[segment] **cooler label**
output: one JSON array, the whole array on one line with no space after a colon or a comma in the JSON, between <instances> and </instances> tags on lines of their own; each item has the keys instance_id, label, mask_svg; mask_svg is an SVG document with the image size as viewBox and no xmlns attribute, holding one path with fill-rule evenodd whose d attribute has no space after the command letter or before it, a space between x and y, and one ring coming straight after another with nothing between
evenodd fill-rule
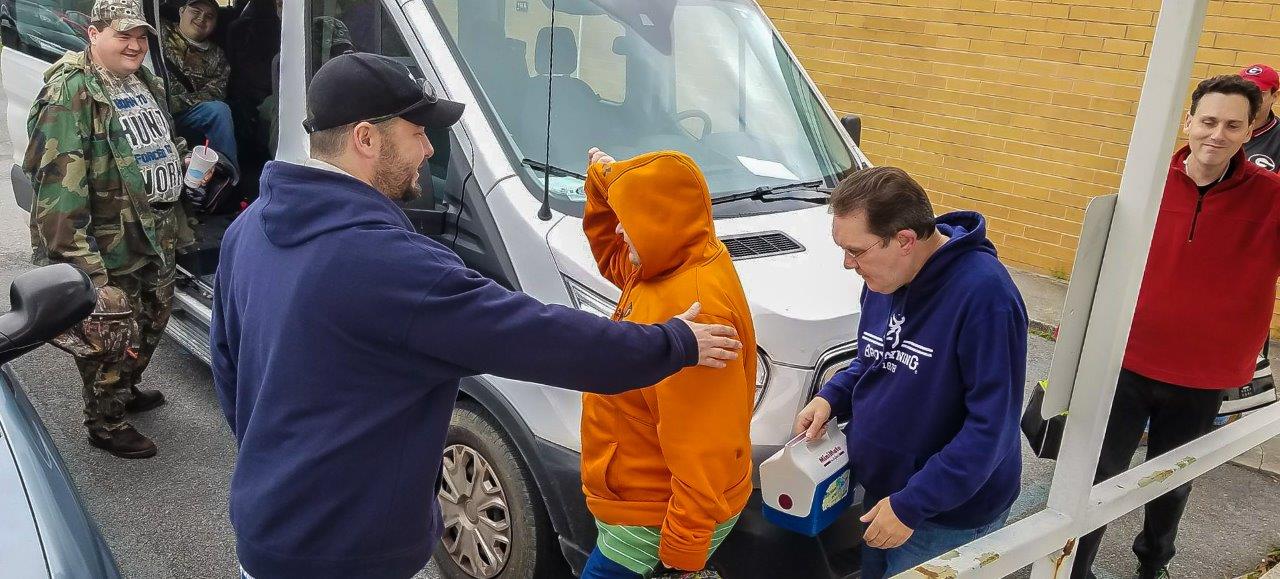
<instances>
[{"instance_id":1,"label":"cooler label","mask_svg":"<svg viewBox=\"0 0 1280 579\"><path fill-rule=\"evenodd\" d=\"M850 475L850 471L846 470L828 485L824 494L821 505L822 510L827 510L834 506L847 496L849 491Z\"/></svg>"},{"instance_id":2,"label":"cooler label","mask_svg":"<svg viewBox=\"0 0 1280 579\"><path fill-rule=\"evenodd\" d=\"M842 446L835 446L821 455L818 460L824 468L830 465L838 459L845 456L845 452Z\"/></svg>"}]
</instances>

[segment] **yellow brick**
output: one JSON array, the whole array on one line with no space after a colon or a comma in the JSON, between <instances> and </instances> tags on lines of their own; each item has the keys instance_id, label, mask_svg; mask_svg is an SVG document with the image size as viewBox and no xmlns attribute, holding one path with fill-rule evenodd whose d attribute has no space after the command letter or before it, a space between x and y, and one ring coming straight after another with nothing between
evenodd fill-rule
<instances>
[{"instance_id":1,"label":"yellow brick","mask_svg":"<svg viewBox=\"0 0 1280 579\"><path fill-rule=\"evenodd\" d=\"M1078 61L1082 64L1105 67L1118 67L1121 55L1110 52L1082 52Z\"/></svg>"},{"instance_id":2,"label":"yellow brick","mask_svg":"<svg viewBox=\"0 0 1280 579\"><path fill-rule=\"evenodd\" d=\"M1089 51L1099 51L1103 50L1104 39L1092 36L1082 36L1070 35L1064 37L1062 45L1065 47Z\"/></svg>"},{"instance_id":3,"label":"yellow brick","mask_svg":"<svg viewBox=\"0 0 1280 579\"><path fill-rule=\"evenodd\" d=\"M1124 25L1114 24L1108 24L1103 22L1093 21L1085 21L1084 35L1091 36L1114 39L1123 38L1127 30Z\"/></svg>"},{"instance_id":4,"label":"yellow brick","mask_svg":"<svg viewBox=\"0 0 1280 579\"><path fill-rule=\"evenodd\" d=\"M1265 52L1274 47L1274 39L1268 38L1227 34L1217 34L1213 46L1216 48L1260 52Z\"/></svg>"},{"instance_id":5,"label":"yellow brick","mask_svg":"<svg viewBox=\"0 0 1280 579\"><path fill-rule=\"evenodd\" d=\"M991 12L995 10L996 2L993 0L962 0L960 4L960 9L965 10L988 12Z\"/></svg>"},{"instance_id":6,"label":"yellow brick","mask_svg":"<svg viewBox=\"0 0 1280 579\"><path fill-rule=\"evenodd\" d=\"M1031 15L1033 3L1025 0L997 0L994 9L996 13L1023 15Z\"/></svg>"},{"instance_id":7,"label":"yellow brick","mask_svg":"<svg viewBox=\"0 0 1280 579\"><path fill-rule=\"evenodd\" d=\"M1201 62L1216 65L1230 65L1235 63L1237 58L1237 51L1203 47L1197 51L1197 60Z\"/></svg>"},{"instance_id":8,"label":"yellow brick","mask_svg":"<svg viewBox=\"0 0 1280 579\"><path fill-rule=\"evenodd\" d=\"M1116 39L1117 38L1109 38L1104 41L1104 51L1120 54L1129 55L1144 55L1145 43L1140 41Z\"/></svg>"},{"instance_id":9,"label":"yellow brick","mask_svg":"<svg viewBox=\"0 0 1280 579\"><path fill-rule=\"evenodd\" d=\"M1062 234L1043 229L1031 227L1024 228L1024 235L1031 239L1053 245L1061 245L1063 236Z\"/></svg>"},{"instance_id":10,"label":"yellow brick","mask_svg":"<svg viewBox=\"0 0 1280 579\"><path fill-rule=\"evenodd\" d=\"M1062 46L1062 41L1066 37L1060 33L1054 32L1027 32L1027 44L1031 44L1041 46Z\"/></svg>"},{"instance_id":11,"label":"yellow brick","mask_svg":"<svg viewBox=\"0 0 1280 579\"><path fill-rule=\"evenodd\" d=\"M1076 35L1084 34L1086 30L1086 23L1082 21L1050 18L1046 22L1044 29L1045 31Z\"/></svg>"},{"instance_id":12,"label":"yellow brick","mask_svg":"<svg viewBox=\"0 0 1280 579\"><path fill-rule=\"evenodd\" d=\"M1073 63L1078 61L1081 54L1080 50L1074 49L1045 47L1042 51L1042 58L1046 60L1050 60L1063 63Z\"/></svg>"},{"instance_id":13,"label":"yellow brick","mask_svg":"<svg viewBox=\"0 0 1280 579\"><path fill-rule=\"evenodd\" d=\"M989 37L993 40L1016 43L1025 43L1027 40L1027 31L1022 30L999 28L995 28L990 31Z\"/></svg>"},{"instance_id":14,"label":"yellow brick","mask_svg":"<svg viewBox=\"0 0 1280 579\"><path fill-rule=\"evenodd\" d=\"M1154 37L1154 28L1147 26L1128 26L1126 29L1125 39L1144 42L1151 42Z\"/></svg>"}]
</instances>

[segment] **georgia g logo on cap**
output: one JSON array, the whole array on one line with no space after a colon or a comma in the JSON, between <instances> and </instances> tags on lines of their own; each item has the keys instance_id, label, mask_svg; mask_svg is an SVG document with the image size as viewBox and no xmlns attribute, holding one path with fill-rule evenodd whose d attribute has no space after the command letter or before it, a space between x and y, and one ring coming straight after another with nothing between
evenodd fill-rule
<instances>
[{"instance_id":1,"label":"georgia g logo on cap","mask_svg":"<svg viewBox=\"0 0 1280 579\"><path fill-rule=\"evenodd\" d=\"M1263 72L1261 67L1254 65L1256 66L1249 67L1245 72L1250 75L1258 75Z\"/></svg>"}]
</instances>

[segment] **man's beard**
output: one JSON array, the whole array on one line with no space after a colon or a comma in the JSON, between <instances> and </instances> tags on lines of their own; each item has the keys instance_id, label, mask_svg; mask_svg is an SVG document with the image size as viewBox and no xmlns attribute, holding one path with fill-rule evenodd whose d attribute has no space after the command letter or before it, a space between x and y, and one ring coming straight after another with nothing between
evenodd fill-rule
<instances>
[{"instance_id":1,"label":"man's beard","mask_svg":"<svg viewBox=\"0 0 1280 579\"><path fill-rule=\"evenodd\" d=\"M390 199L405 202L416 200L422 196L422 188L413 180L417 175L419 167L410 167L401 160L398 147L393 144L388 140L379 155L375 174L373 180L373 187Z\"/></svg>"}]
</instances>

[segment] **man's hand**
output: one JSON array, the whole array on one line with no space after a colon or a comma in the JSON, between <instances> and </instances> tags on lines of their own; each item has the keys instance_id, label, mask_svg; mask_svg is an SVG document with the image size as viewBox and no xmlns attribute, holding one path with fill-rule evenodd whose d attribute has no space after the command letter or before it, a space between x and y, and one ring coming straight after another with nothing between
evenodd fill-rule
<instances>
[{"instance_id":1,"label":"man's hand","mask_svg":"<svg viewBox=\"0 0 1280 579\"><path fill-rule=\"evenodd\" d=\"M909 539L914 531L903 524L897 517L892 508L890 498L886 497L880 501L868 512L859 519L864 523L869 523L864 536L864 542L871 547L882 549L890 549L899 547Z\"/></svg>"},{"instance_id":2,"label":"man's hand","mask_svg":"<svg viewBox=\"0 0 1280 579\"><path fill-rule=\"evenodd\" d=\"M615 162L615 159L595 146L588 150L588 167L596 163L600 163L609 164Z\"/></svg>"},{"instance_id":3,"label":"man's hand","mask_svg":"<svg viewBox=\"0 0 1280 579\"><path fill-rule=\"evenodd\" d=\"M734 327L716 324L704 324L693 321L700 311L700 303L695 302L687 311L676 317L688 325L696 337L698 346L698 365L714 368L724 368L727 362L738 358L737 352L742 346L741 342L736 339L738 335Z\"/></svg>"},{"instance_id":4,"label":"man's hand","mask_svg":"<svg viewBox=\"0 0 1280 579\"><path fill-rule=\"evenodd\" d=\"M797 416L794 429L795 435L804 432L807 440L811 441L824 435L826 426L832 414L832 406L828 401L820 396L816 396Z\"/></svg>"}]
</instances>

